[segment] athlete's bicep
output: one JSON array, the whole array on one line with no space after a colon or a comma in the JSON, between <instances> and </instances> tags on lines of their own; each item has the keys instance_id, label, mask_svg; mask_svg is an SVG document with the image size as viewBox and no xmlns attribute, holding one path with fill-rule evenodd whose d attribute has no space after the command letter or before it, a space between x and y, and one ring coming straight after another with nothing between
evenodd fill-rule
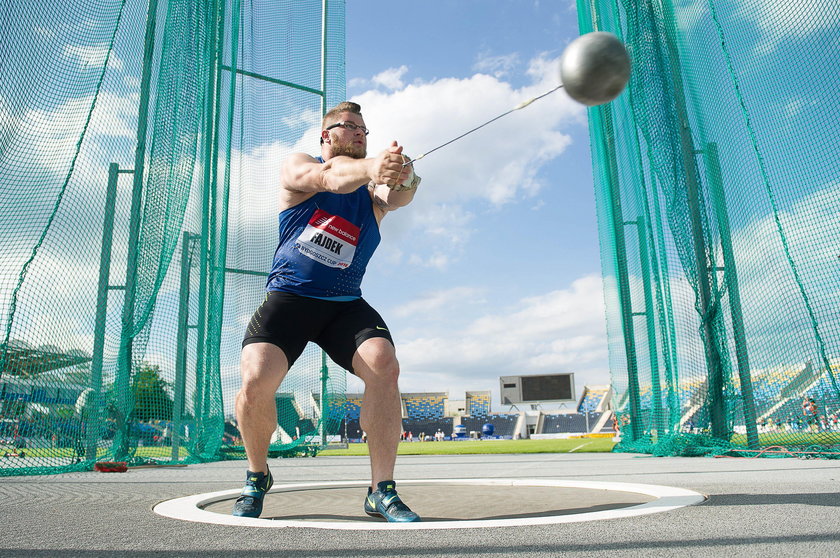
<instances>
[{"instance_id":1,"label":"athlete's bicep","mask_svg":"<svg viewBox=\"0 0 840 558\"><path fill-rule=\"evenodd\" d=\"M325 169L325 165L309 155L302 153L294 153L284 161L281 172L281 185L286 189L299 192L315 192L323 190L323 173Z\"/></svg>"}]
</instances>

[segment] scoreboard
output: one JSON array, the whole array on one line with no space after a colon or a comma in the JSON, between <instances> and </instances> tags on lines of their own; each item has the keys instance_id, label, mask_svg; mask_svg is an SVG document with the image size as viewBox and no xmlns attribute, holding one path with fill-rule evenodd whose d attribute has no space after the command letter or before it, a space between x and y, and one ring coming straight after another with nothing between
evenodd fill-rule
<instances>
[{"instance_id":1,"label":"scoreboard","mask_svg":"<svg viewBox=\"0 0 840 558\"><path fill-rule=\"evenodd\" d=\"M510 405L521 403L575 402L574 373L562 373L560 374L505 376L500 378L500 386L501 404Z\"/></svg>"}]
</instances>

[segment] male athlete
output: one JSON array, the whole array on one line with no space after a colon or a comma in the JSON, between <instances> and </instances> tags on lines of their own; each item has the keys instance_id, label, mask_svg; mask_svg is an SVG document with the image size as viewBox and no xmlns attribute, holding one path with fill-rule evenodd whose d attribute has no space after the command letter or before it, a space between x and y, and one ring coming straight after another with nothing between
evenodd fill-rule
<instances>
[{"instance_id":1,"label":"male athlete","mask_svg":"<svg viewBox=\"0 0 840 558\"><path fill-rule=\"evenodd\" d=\"M323 116L320 158L295 152L285 161L281 173L279 228L279 241L267 283L265 299L248 324L241 356L242 387L236 398L236 413L249 463L245 486L233 509L233 516L259 517L263 506L263 498L274 482L267 464L268 445L277 425L274 395L289 369L310 340L323 348L332 360L363 380L365 387L360 423L367 436L372 478L364 504L365 513L394 522L409 522L421 520L397 496L393 475L401 428L401 407L398 386L399 367L391 335L379 314L361 296L360 286L367 264L380 241L379 223L388 212L411 203L419 183L396 141L373 158L366 158L368 133L358 103L342 102Z\"/></svg>"}]
</instances>

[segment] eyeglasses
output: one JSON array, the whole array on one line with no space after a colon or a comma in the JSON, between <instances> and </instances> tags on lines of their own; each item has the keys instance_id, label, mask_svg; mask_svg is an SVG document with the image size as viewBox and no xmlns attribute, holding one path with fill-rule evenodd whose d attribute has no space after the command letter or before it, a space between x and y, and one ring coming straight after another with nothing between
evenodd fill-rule
<instances>
[{"instance_id":1,"label":"eyeglasses","mask_svg":"<svg viewBox=\"0 0 840 558\"><path fill-rule=\"evenodd\" d=\"M337 127L341 127L346 129L350 131L354 131L357 129L361 130L365 136L369 135L369 131L366 127L358 125L352 122L348 121L342 121L331 125L325 128L325 130L330 130Z\"/></svg>"}]
</instances>

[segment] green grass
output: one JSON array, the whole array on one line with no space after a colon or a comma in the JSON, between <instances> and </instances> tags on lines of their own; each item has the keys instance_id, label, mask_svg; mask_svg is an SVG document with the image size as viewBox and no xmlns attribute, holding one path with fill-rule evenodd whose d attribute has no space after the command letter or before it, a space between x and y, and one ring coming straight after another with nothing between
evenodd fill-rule
<instances>
[{"instance_id":1,"label":"green grass","mask_svg":"<svg viewBox=\"0 0 840 558\"><path fill-rule=\"evenodd\" d=\"M422 442L401 442L398 449L398 455L447 455L470 454L509 454L610 452L615 444L610 438L574 438L572 439L526 440L509 440ZM70 448L25 448L27 457L57 457L72 458L76 453ZM346 449L326 449L317 454L323 456L368 456L368 444L356 443L351 445ZM144 446L136 449L135 458L169 458L171 454L171 447ZM98 459L105 457L105 450L99 448ZM181 449L181 458L187 457L187 450Z\"/></svg>"},{"instance_id":2,"label":"green grass","mask_svg":"<svg viewBox=\"0 0 840 558\"><path fill-rule=\"evenodd\" d=\"M398 449L398 455L447 455L470 454L517 454L540 453L561 453L610 452L615 444L610 438L574 438L572 439L526 440L509 440L422 442L401 442ZM325 456L368 456L367 444L358 443L349 445L348 449L330 449L321 451L318 455Z\"/></svg>"},{"instance_id":3,"label":"green grass","mask_svg":"<svg viewBox=\"0 0 840 558\"><path fill-rule=\"evenodd\" d=\"M833 446L840 444L840 432L810 432L802 431L800 432L779 432L763 433L759 434L759 442L762 447L773 446L806 446L810 445ZM731 444L747 447L747 439L746 435L735 434L731 439Z\"/></svg>"},{"instance_id":4,"label":"green grass","mask_svg":"<svg viewBox=\"0 0 840 558\"><path fill-rule=\"evenodd\" d=\"M398 449L398 455L446 455L469 454L502 454L610 452L615 444L611 438L571 438L566 439L532 440L507 440L423 442L401 442ZM791 432L789 433L763 433L759 435L760 445L765 448L772 446L806 447L812 445L830 447L840 445L840 432ZM71 458L76 455L72 448L58 447L60 448L24 448L27 457L54 457ZM325 456L368 456L368 444L357 443L349 445L348 449L325 449L317 454ZM136 447L135 458L147 458L168 459L171 455L171 447L150 446ZM747 447L747 440L745 435L734 435L731 440L733 446ZM0 445L0 457L3 451L20 451L6 445ZM101 459L106 456L106 450L100 447L97 458ZM188 456L186 449L181 447L180 455L182 459Z\"/></svg>"},{"instance_id":5,"label":"green grass","mask_svg":"<svg viewBox=\"0 0 840 558\"><path fill-rule=\"evenodd\" d=\"M11 453L23 451L29 457L74 458L76 455L75 449L68 447L44 448L38 447L17 449L10 446L0 445L0 456L6 451ZM134 455L141 458L170 458L172 452L171 447L165 446L143 446L136 448ZM107 450L98 447L97 452L97 458L101 459L107 455ZM180 451L181 458L187 457L188 453L186 449L182 447Z\"/></svg>"}]
</instances>

